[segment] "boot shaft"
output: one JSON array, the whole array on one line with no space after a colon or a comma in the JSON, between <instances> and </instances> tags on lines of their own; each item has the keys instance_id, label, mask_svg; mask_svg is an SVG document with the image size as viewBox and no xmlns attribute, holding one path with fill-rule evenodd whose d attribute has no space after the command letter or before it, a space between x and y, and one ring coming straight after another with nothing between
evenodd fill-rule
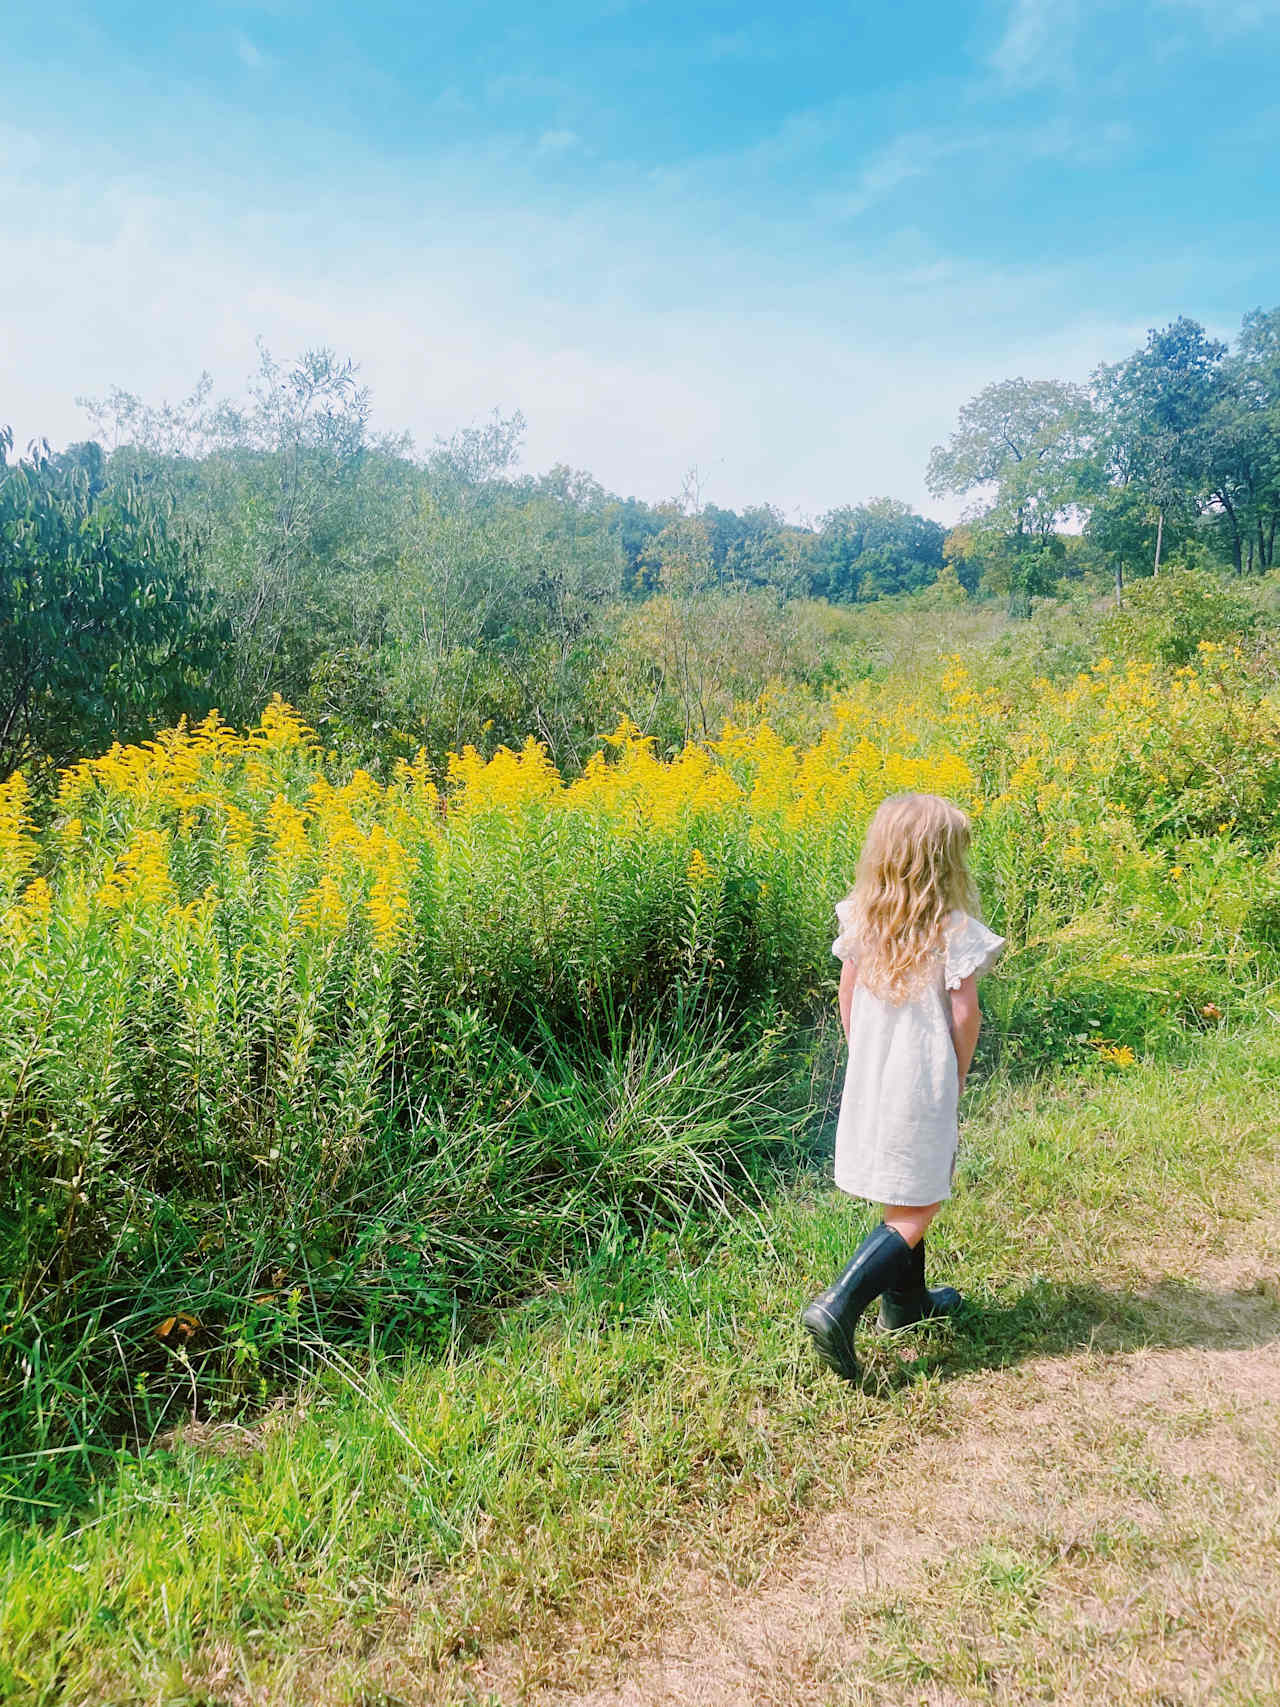
<instances>
[{"instance_id":1,"label":"boot shaft","mask_svg":"<svg viewBox=\"0 0 1280 1707\"><path fill-rule=\"evenodd\" d=\"M842 1319L856 1319L871 1302L887 1289L911 1284L907 1278L913 1258L912 1249L895 1229L882 1222L863 1241L845 1268L821 1298L826 1307Z\"/></svg>"},{"instance_id":2,"label":"boot shaft","mask_svg":"<svg viewBox=\"0 0 1280 1707\"><path fill-rule=\"evenodd\" d=\"M925 1244L923 1238L911 1251L895 1284L885 1290L880 1303L879 1324L882 1329L895 1331L921 1321L954 1314L962 1302L960 1293L950 1286L929 1290L925 1276Z\"/></svg>"}]
</instances>

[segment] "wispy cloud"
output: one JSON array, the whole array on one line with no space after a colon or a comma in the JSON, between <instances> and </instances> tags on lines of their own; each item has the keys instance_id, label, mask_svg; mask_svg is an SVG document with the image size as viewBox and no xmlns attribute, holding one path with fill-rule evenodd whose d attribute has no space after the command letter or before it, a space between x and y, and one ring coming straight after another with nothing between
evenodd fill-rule
<instances>
[{"instance_id":1,"label":"wispy cloud","mask_svg":"<svg viewBox=\"0 0 1280 1707\"><path fill-rule=\"evenodd\" d=\"M288 220L249 205L219 211L193 196L163 196L125 184L59 189L33 183L0 193L0 238L12 263L0 275L0 321L22 329L0 358L0 392L20 443L40 433L64 443L87 430L71 399L120 384L153 398L183 395L204 366L228 389L253 367L255 334L282 353L325 342L360 360L383 428L410 430L422 444L498 407L528 414L530 467L563 462L590 469L610 488L658 499L675 491L690 465L707 470L709 497L735 506L768 498L801 515L886 490L926 505L922 471L931 445L946 437L960 405L991 378L1015 371L1075 375L1122 354L1142 333L1079 315L1052 268L1021 276L936 255L893 266L882 254L789 284L761 258L750 272L713 238L669 225L662 245L633 207L569 209L511 220L453 217L446 247L431 240L431 221L382 212L355 235L335 210L331 264L319 270ZM608 262L631 239L635 261L622 281ZM663 300L658 285L677 278L679 297Z\"/></svg>"},{"instance_id":2,"label":"wispy cloud","mask_svg":"<svg viewBox=\"0 0 1280 1707\"><path fill-rule=\"evenodd\" d=\"M819 199L822 211L835 219L855 219L883 201L908 181L925 176L946 156L964 145L927 132L916 132L901 135L872 155L859 171L849 190L825 194Z\"/></svg>"},{"instance_id":3,"label":"wispy cloud","mask_svg":"<svg viewBox=\"0 0 1280 1707\"><path fill-rule=\"evenodd\" d=\"M1280 0L1157 0L1157 4L1166 10L1198 13L1210 28L1235 34L1243 33L1260 28L1280 20Z\"/></svg>"},{"instance_id":4,"label":"wispy cloud","mask_svg":"<svg viewBox=\"0 0 1280 1707\"><path fill-rule=\"evenodd\" d=\"M902 134L870 156L847 188L827 190L815 199L823 216L852 221L886 201L906 184L952 169L958 161L965 161L966 181L972 188L974 170L1005 174L1027 165L1049 161L1077 167L1104 166L1134 146L1137 132L1128 119L1092 123L1061 116L1030 124L911 131Z\"/></svg>"},{"instance_id":5,"label":"wispy cloud","mask_svg":"<svg viewBox=\"0 0 1280 1707\"><path fill-rule=\"evenodd\" d=\"M989 63L1005 85L1012 87L1027 87L1064 80L1071 74L1071 52L1076 20L1076 0L1012 0L1000 39L989 57Z\"/></svg>"},{"instance_id":6,"label":"wispy cloud","mask_svg":"<svg viewBox=\"0 0 1280 1707\"><path fill-rule=\"evenodd\" d=\"M267 64L267 57L244 32L239 32L235 39L236 53L242 64L252 71L262 70Z\"/></svg>"},{"instance_id":7,"label":"wispy cloud","mask_svg":"<svg viewBox=\"0 0 1280 1707\"><path fill-rule=\"evenodd\" d=\"M542 155L562 154L576 147L581 140L577 132L568 128L554 128L543 131L537 141L537 151Z\"/></svg>"}]
</instances>

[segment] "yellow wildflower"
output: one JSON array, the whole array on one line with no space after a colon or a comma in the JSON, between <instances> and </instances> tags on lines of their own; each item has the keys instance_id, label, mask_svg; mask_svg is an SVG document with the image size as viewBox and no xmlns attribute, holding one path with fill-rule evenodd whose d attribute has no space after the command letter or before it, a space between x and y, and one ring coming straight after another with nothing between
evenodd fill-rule
<instances>
[{"instance_id":1,"label":"yellow wildflower","mask_svg":"<svg viewBox=\"0 0 1280 1707\"><path fill-rule=\"evenodd\" d=\"M299 909L299 918L304 927L323 935L336 935L345 928L347 921L347 908L340 890L332 876L326 873L312 891L304 898Z\"/></svg>"},{"instance_id":2,"label":"yellow wildflower","mask_svg":"<svg viewBox=\"0 0 1280 1707\"><path fill-rule=\"evenodd\" d=\"M0 881L12 883L20 880L34 861L37 844L29 832L27 813L30 791L25 775L20 770L0 785Z\"/></svg>"},{"instance_id":3,"label":"yellow wildflower","mask_svg":"<svg viewBox=\"0 0 1280 1707\"><path fill-rule=\"evenodd\" d=\"M28 918L45 922L49 919L52 906L52 895L48 884L44 877L38 876L27 885L21 896L18 904L20 909Z\"/></svg>"},{"instance_id":4,"label":"yellow wildflower","mask_svg":"<svg viewBox=\"0 0 1280 1707\"><path fill-rule=\"evenodd\" d=\"M713 873L701 850L695 847L692 851L686 866L686 876L692 887L701 889L713 881Z\"/></svg>"},{"instance_id":5,"label":"yellow wildflower","mask_svg":"<svg viewBox=\"0 0 1280 1707\"><path fill-rule=\"evenodd\" d=\"M305 856L309 846L306 832L307 814L292 805L281 795L277 793L266 814L266 826L272 837L276 861L282 864L291 863Z\"/></svg>"},{"instance_id":6,"label":"yellow wildflower","mask_svg":"<svg viewBox=\"0 0 1280 1707\"><path fill-rule=\"evenodd\" d=\"M396 874L385 870L374 881L368 900L367 907L375 946L383 951L393 948L400 937L409 912L408 897Z\"/></svg>"},{"instance_id":7,"label":"yellow wildflower","mask_svg":"<svg viewBox=\"0 0 1280 1707\"><path fill-rule=\"evenodd\" d=\"M172 898L173 890L168 867L168 839L164 832L153 829L144 829L138 832L97 890L97 902L108 912L117 912L128 906L145 906L166 903Z\"/></svg>"},{"instance_id":8,"label":"yellow wildflower","mask_svg":"<svg viewBox=\"0 0 1280 1707\"><path fill-rule=\"evenodd\" d=\"M1126 1045L1118 1045L1107 1043L1102 1043L1097 1050L1098 1057L1112 1065L1123 1069L1134 1065L1136 1057L1132 1048Z\"/></svg>"}]
</instances>

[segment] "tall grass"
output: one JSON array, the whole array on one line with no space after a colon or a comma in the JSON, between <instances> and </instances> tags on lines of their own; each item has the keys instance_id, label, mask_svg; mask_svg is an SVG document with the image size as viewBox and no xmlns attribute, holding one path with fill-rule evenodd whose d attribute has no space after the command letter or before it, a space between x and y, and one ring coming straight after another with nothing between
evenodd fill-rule
<instances>
[{"instance_id":1,"label":"tall grass","mask_svg":"<svg viewBox=\"0 0 1280 1707\"><path fill-rule=\"evenodd\" d=\"M681 1030L646 1020L610 1028L590 1052L547 1038L521 1049L473 1012L444 1016L432 1074L386 1085L386 1102L340 1167L319 1128L300 1129L284 1153L249 1167L187 1165L143 1151L120 1155L91 1186L94 1221L78 1243L78 1267L66 1278L54 1266L67 1245L65 1224L45 1233L40 1200L21 1202L9 1229L8 1262L26 1257L19 1344L9 1344L9 1424L28 1430L25 1452L11 1433L3 1492L31 1491L80 1469L115 1438L147 1439L185 1414L214 1418L341 1358L404 1343L441 1351L465 1327L472 1336L537 1274L563 1271L587 1250L631 1228L680 1228L694 1212L731 1212L755 1192L761 1167L790 1145L803 1114L793 1067L774 1038L762 1034L752 1049L727 1046L704 1015Z\"/></svg>"}]
</instances>

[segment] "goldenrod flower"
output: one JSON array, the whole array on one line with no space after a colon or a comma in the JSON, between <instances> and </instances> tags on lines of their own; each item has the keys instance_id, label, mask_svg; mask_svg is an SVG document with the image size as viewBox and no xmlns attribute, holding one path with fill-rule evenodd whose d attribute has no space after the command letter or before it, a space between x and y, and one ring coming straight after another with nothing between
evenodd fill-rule
<instances>
[{"instance_id":1,"label":"goldenrod flower","mask_svg":"<svg viewBox=\"0 0 1280 1707\"><path fill-rule=\"evenodd\" d=\"M337 935L345 928L347 921L347 909L341 891L331 875L325 874L317 885L303 900L299 908L299 918L304 927L323 935Z\"/></svg>"},{"instance_id":2,"label":"goldenrod flower","mask_svg":"<svg viewBox=\"0 0 1280 1707\"><path fill-rule=\"evenodd\" d=\"M1132 1048L1126 1045L1117 1045L1105 1043L1099 1046L1097 1050L1098 1057L1112 1065L1122 1068L1126 1068L1135 1064L1136 1057Z\"/></svg>"},{"instance_id":3,"label":"goldenrod flower","mask_svg":"<svg viewBox=\"0 0 1280 1707\"><path fill-rule=\"evenodd\" d=\"M701 850L695 847L688 860L686 868L686 875L692 887L700 890L714 880L712 871Z\"/></svg>"},{"instance_id":4,"label":"goldenrod flower","mask_svg":"<svg viewBox=\"0 0 1280 1707\"><path fill-rule=\"evenodd\" d=\"M29 831L27 813L30 791L25 775L19 770L0 786L0 883L12 884L20 879L30 867L35 857L36 843Z\"/></svg>"}]
</instances>

